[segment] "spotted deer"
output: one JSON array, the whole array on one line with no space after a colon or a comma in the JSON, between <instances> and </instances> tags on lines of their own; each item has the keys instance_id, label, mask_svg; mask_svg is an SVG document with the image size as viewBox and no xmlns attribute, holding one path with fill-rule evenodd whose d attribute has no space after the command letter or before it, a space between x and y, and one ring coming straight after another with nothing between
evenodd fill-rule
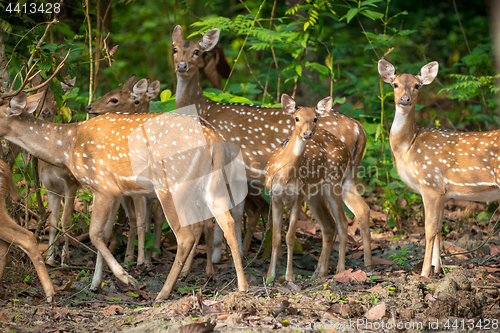
<instances>
[{"instance_id":1,"label":"spotted deer","mask_svg":"<svg viewBox=\"0 0 500 333\"><path fill-rule=\"evenodd\" d=\"M276 148L290 135L293 124L291 118L283 114L280 108L271 108L235 103L220 103L212 101L204 95L199 82L198 58L205 52L213 48L217 43L219 36L219 29L208 30L198 42L187 41L183 39L183 32L181 26L176 26L172 34L174 66L177 77L176 108L194 104L200 115L219 130L229 142L235 143L240 146L247 169L247 177L249 181L249 198L260 194L261 189L265 186L265 167L272 150ZM361 124L357 121L333 110L327 116L322 118L318 124L319 128L323 129L333 134L346 144L352 155L351 168L344 183L343 192L343 200L346 205L354 214L359 223L363 241L365 266L372 265L370 241L369 220L369 208L356 189L357 170L360 165L366 142L366 134ZM316 217L322 216L334 220L328 209L328 201L320 196L308 200L308 207L314 212ZM213 261L220 259L220 235L216 228ZM241 205L239 209L232 210L239 232L241 229L240 223L243 212ZM252 232L249 227L246 237L252 237Z\"/></svg>"},{"instance_id":2,"label":"spotted deer","mask_svg":"<svg viewBox=\"0 0 500 333\"><path fill-rule=\"evenodd\" d=\"M440 233L442 226L444 211L444 203L451 198L475 201L492 201L500 199L499 152L499 144L500 130L484 132L456 132L438 129L429 129L418 126L415 121L415 106L420 88L433 82L438 73L438 62L434 61L423 66L418 75L404 74L397 75L394 66L382 58L378 63L378 71L383 81L393 86L396 112L390 133L390 143L400 177L410 187L422 195L425 213L425 228L426 248L421 276L429 276L433 265L436 273L440 272Z\"/></svg>"},{"instance_id":3,"label":"spotted deer","mask_svg":"<svg viewBox=\"0 0 500 333\"><path fill-rule=\"evenodd\" d=\"M148 78L137 81L137 77L134 73L126 80L121 88L114 89L103 96L86 107L86 111L90 114L95 115L102 115L108 113L137 114L149 113L149 109L150 101L158 95L160 91L160 81L150 82ZM123 197L121 204L129 218L130 226L125 257L125 261L136 261L138 265L146 264L151 266L151 253L146 254L144 248L146 230L151 230L151 225L149 215L152 201L150 202L143 197ZM157 237L154 244L155 248L160 248L161 239L160 236L163 223L155 223L155 233ZM138 237L138 253L137 258L134 257L135 247L133 241ZM157 204L157 210L162 208Z\"/></svg>"},{"instance_id":4,"label":"spotted deer","mask_svg":"<svg viewBox=\"0 0 500 333\"><path fill-rule=\"evenodd\" d=\"M209 165L212 171L208 179L207 187L202 189L202 195L210 204L217 221L223 229L232 253L237 274L239 291L244 291L248 289L238 248L234 223L228 210L225 199L215 195L212 189L226 186L221 173L215 171L223 169L225 160L224 151L218 148L225 140L214 128L201 118L188 116L159 114L137 114L133 115L109 114L96 117L80 123L60 124L53 124L37 118L26 111L27 97L22 85L19 89L9 94L2 94L0 106L0 136L22 147L36 157L59 167L65 167L72 172L79 183L94 195L94 205L89 230L90 239L118 280L137 289L139 283L123 269L110 252L106 245L107 240L104 229L110 215L123 196L157 196L177 240L178 245L175 260L164 285L156 300L164 299L170 295L197 236L203 228L203 223L181 225L182 216L177 214L169 179L166 175L170 161L164 158L149 168L144 168L145 175L151 174L155 177L147 177L136 174L134 170L134 163L142 162L145 158L155 156L160 152L156 148L132 151L130 147L131 142L143 142L130 135L142 132L151 123L152 131L142 138L146 144L152 144L156 138L167 137L166 146L171 145L175 153L175 141L167 133L168 127L175 128L174 134L183 136L188 143L193 134L184 123L198 122L202 130L201 134L207 143L204 150L209 156ZM196 152L180 153L177 157L193 158Z\"/></svg>"},{"instance_id":5,"label":"spotted deer","mask_svg":"<svg viewBox=\"0 0 500 333\"><path fill-rule=\"evenodd\" d=\"M293 281L293 267L292 262L296 228L302 204L307 197L326 196L337 223L325 224L322 219L318 219L322 232L323 247L318 265L317 276L325 276L328 272L328 263L338 228L340 240L339 260L337 266L337 272L345 271L345 254L347 242L347 229L348 223L343 209L342 196L343 185L349 171L352 158L349 149L342 141L326 130L317 128L319 118L327 116L332 106L332 97L323 98L315 107L297 107L295 102L290 96L283 94L281 100L283 113L293 118L294 128L290 136L271 153L266 168L266 187L271 196L273 220L273 236L271 260L267 278L276 277L276 270L278 249L281 245L281 231L283 211L286 205L290 210L290 225L286 236L287 258L286 281Z\"/></svg>"},{"instance_id":6,"label":"spotted deer","mask_svg":"<svg viewBox=\"0 0 500 333\"><path fill-rule=\"evenodd\" d=\"M20 226L7 214L5 207L5 199L9 190L11 174L8 164L0 159L0 281L2 280L5 270L11 245L15 245L21 248L30 258L36 270L43 288L48 302L52 303L54 295L54 288L42 258L40 254L34 234ZM1 282L0 287L1 290Z\"/></svg>"}]
</instances>

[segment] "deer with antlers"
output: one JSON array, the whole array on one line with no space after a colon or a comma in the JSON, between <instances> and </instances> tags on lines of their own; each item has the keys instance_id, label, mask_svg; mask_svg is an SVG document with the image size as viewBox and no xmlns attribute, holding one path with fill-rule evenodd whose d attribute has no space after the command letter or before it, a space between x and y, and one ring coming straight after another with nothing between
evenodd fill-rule
<instances>
[{"instance_id":1,"label":"deer with antlers","mask_svg":"<svg viewBox=\"0 0 500 333\"><path fill-rule=\"evenodd\" d=\"M123 196L157 196L177 240L178 246L174 263L165 283L156 299L161 300L170 295L198 234L203 230L203 223L182 223L191 216L178 215L173 190L182 185L172 177L171 160L163 157L164 155L190 161L199 153L204 155L211 171L197 199L203 199L223 230L231 249L237 274L239 291L246 291L248 286L244 276L242 262L238 249L234 221L231 217L227 198L218 196L214 189L226 189L226 184L222 172L226 158L223 147L224 139L215 129L201 118L169 114L138 114L134 115L108 114L96 117L80 123L52 124L34 117L26 111L27 99L23 84L21 88L9 94L3 94L0 106L0 136L20 146L38 158L60 167L65 167L72 172L81 185L94 194L93 211L89 229L90 239L116 277L125 284L138 288L138 282L122 268L106 246L107 239L104 230L107 221ZM186 144L193 144L192 139L197 139L198 149L186 152L176 150L177 140L182 135ZM192 124L199 124L201 132L194 129ZM134 143L136 148L130 148ZM46 144L53 141L53 145Z\"/></svg>"},{"instance_id":2,"label":"deer with antlers","mask_svg":"<svg viewBox=\"0 0 500 333\"><path fill-rule=\"evenodd\" d=\"M339 257L337 265L337 272L345 271L345 257L347 241L347 229L348 223L343 209L342 196L343 184L349 172L352 158L349 149L342 141L326 130L317 128L319 118L327 116L332 106L332 97L323 98L315 107L297 107L295 101L289 96L283 93L281 101L283 112L294 119L294 128L290 136L271 153L266 168L266 187L272 199L273 225L273 236L271 260L267 278L276 277L277 253L281 243L281 231L283 210L286 205L290 210L290 223L286 238L287 252L287 258L286 281L293 281L293 267L292 262L296 228L300 210L305 199L321 195L326 197L337 222L337 227L333 224L323 224L324 219L317 219L321 226L323 246L318 266L318 276L325 276L328 272L328 263L338 228L340 238Z\"/></svg>"},{"instance_id":3,"label":"deer with antlers","mask_svg":"<svg viewBox=\"0 0 500 333\"><path fill-rule=\"evenodd\" d=\"M194 104L200 115L219 130L227 140L240 146L245 160L249 182L249 199L256 195L260 195L260 191L265 185L265 166L272 150L276 148L290 135L293 124L290 118L282 113L281 108L269 108L243 104L214 102L206 97L201 89L199 81L198 59L203 53L212 49L217 43L219 36L219 29L213 29L204 34L200 41L196 42L187 41L183 39L183 32L181 26L176 26L172 35L174 59L174 66L177 76L176 108ZM360 165L366 142L366 134L361 124L355 120L335 111L331 111L328 116L321 118L318 127L332 133L345 143L351 153L352 158L350 171L344 183L343 192L343 199L348 208L354 213L359 223L363 241L365 266L372 265L370 233L369 228L369 208L356 189L356 173ZM329 203L327 198L321 196L307 199L308 205L316 219L325 218L330 222L322 221L323 225L334 223L333 218L329 210ZM220 235L216 228L215 233L214 253L213 262L220 260ZM241 208L233 210L235 220L239 226L243 212ZM249 226L246 237L252 237L252 231Z\"/></svg>"},{"instance_id":4,"label":"deer with antlers","mask_svg":"<svg viewBox=\"0 0 500 333\"><path fill-rule=\"evenodd\" d=\"M434 61L423 66L418 75L404 74L397 75L394 66L382 58L378 63L378 71L383 81L393 86L396 112L390 133L390 143L400 177L410 187L422 195L425 212L425 230L426 248L421 276L429 276L433 265L436 273L440 272L440 248L441 242L440 235L444 212L444 202L451 198L475 201L492 201L500 199L499 152L499 142L500 130L484 132L455 132L438 129L429 129L418 126L415 121L415 106L420 88L433 82L438 73L438 63Z\"/></svg>"}]
</instances>

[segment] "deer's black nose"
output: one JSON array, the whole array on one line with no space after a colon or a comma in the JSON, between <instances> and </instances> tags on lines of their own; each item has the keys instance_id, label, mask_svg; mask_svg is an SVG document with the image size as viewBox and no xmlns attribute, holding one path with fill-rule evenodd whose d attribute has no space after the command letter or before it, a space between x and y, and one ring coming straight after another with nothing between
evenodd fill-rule
<instances>
[{"instance_id":1,"label":"deer's black nose","mask_svg":"<svg viewBox=\"0 0 500 333\"><path fill-rule=\"evenodd\" d=\"M181 62L177 64L177 71L180 72L186 72L187 70L187 64L185 62Z\"/></svg>"},{"instance_id":2,"label":"deer's black nose","mask_svg":"<svg viewBox=\"0 0 500 333\"><path fill-rule=\"evenodd\" d=\"M411 103L411 99L410 96L409 96L405 94L406 95L401 96L399 103L400 104L405 105L409 105Z\"/></svg>"},{"instance_id":3,"label":"deer's black nose","mask_svg":"<svg viewBox=\"0 0 500 333\"><path fill-rule=\"evenodd\" d=\"M45 108L41 113L42 117L46 118L51 116L51 111L47 108Z\"/></svg>"},{"instance_id":4,"label":"deer's black nose","mask_svg":"<svg viewBox=\"0 0 500 333\"><path fill-rule=\"evenodd\" d=\"M311 139L313 134L311 131L305 131L303 134L304 139Z\"/></svg>"},{"instance_id":5,"label":"deer's black nose","mask_svg":"<svg viewBox=\"0 0 500 333\"><path fill-rule=\"evenodd\" d=\"M86 108L87 113L88 112L91 112L92 110L92 105L88 105Z\"/></svg>"}]
</instances>

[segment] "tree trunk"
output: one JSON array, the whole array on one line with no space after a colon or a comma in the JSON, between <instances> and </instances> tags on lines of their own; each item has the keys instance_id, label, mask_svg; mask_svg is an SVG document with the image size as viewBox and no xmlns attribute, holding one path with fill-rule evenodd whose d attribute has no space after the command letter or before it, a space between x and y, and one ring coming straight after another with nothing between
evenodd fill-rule
<instances>
[{"instance_id":1,"label":"tree trunk","mask_svg":"<svg viewBox=\"0 0 500 333\"><path fill-rule=\"evenodd\" d=\"M494 53L495 61L495 65L496 73L500 75L500 0L491 0L491 12L490 10L491 15L490 18L491 34L493 42ZM497 79L497 87L500 87L500 79ZM499 105L500 103L500 91L497 95L499 99Z\"/></svg>"},{"instance_id":2,"label":"tree trunk","mask_svg":"<svg viewBox=\"0 0 500 333\"><path fill-rule=\"evenodd\" d=\"M1 26L0 27L0 92L4 92L8 91L10 83L9 72L7 65L7 60L5 52L5 46L3 36L3 30Z\"/></svg>"}]
</instances>

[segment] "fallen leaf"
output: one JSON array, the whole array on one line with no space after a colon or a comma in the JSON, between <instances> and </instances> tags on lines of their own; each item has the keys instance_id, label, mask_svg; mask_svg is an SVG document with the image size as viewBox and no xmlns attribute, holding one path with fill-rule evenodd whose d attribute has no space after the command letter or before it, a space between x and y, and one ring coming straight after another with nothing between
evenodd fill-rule
<instances>
[{"instance_id":1,"label":"fallen leaf","mask_svg":"<svg viewBox=\"0 0 500 333\"><path fill-rule=\"evenodd\" d=\"M381 302L383 303L377 305L369 310L365 315L366 318L370 320L379 320L385 316L386 314L386 307L385 302Z\"/></svg>"},{"instance_id":2,"label":"fallen leaf","mask_svg":"<svg viewBox=\"0 0 500 333\"><path fill-rule=\"evenodd\" d=\"M347 283L360 284L364 282L366 280L367 276L366 272L360 270L353 272L352 273L352 268L350 269L340 273L335 276L335 280L340 283Z\"/></svg>"},{"instance_id":3,"label":"fallen leaf","mask_svg":"<svg viewBox=\"0 0 500 333\"><path fill-rule=\"evenodd\" d=\"M222 307L221 309L220 303L216 302L214 305L210 306L211 305L206 305L203 301L203 296L202 294L199 290L196 294L197 299L199 307L203 314L221 313L222 311Z\"/></svg>"},{"instance_id":4,"label":"fallen leaf","mask_svg":"<svg viewBox=\"0 0 500 333\"><path fill-rule=\"evenodd\" d=\"M61 286L55 286L55 290L62 291L72 292L71 291L71 287L75 277L76 277L76 274L74 274L67 283Z\"/></svg>"},{"instance_id":5,"label":"fallen leaf","mask_svg":"<svg viewBox=\"0 0 500 333\"><path fill-rule=\"evenodd\" d=\"M500 245L495 245L494 243L490 243L489 247L490 249L490 255L493 255L500 252Z\"/></svg>"},{"instance_id":6,"label":"fallen leaf","mask_svg":"<svg viewBox=\"0 0 500 333\"><path fill-rule=\"evenodd\" d=\"M285 300L282 300L276 308L275 310L274 317L278 317L277 316L288 308L289 304L288 300L284 299Z\"/></svg>"},{"instance_id":7,"label":"fallen leaf","mask_svg":"<svg viewBox=\"0 0 500 333\"><path fill-rule=\"evenodd\" d=\"M371 216L373 220L376 220L386 222L387 220L387 215L384 213L372 210L370 210L370 218Z\"/></svg>"},{"instance_id":8,"label":"fallen leaf","mask_svg":"<svg viewBox=\"0 0 500 333\"><path fill-rule=\"evenodd\" d=\"M7 323L11 321L11 319L3 313L1 311L0 313L0 321L3 322Z\"/></svg>"},{"instance_id":9,"label":"fallen leaf","mask_svg":"<svg viewBox=\"0 0 500 333\"><path fill-rule=\"evenodd\" d=\"M314 236L316 233L316 224L314 223L309 222L311 221L298 220L297 223L297 228L296 232L308 234Z\"/></svg>"}]
</instances>

